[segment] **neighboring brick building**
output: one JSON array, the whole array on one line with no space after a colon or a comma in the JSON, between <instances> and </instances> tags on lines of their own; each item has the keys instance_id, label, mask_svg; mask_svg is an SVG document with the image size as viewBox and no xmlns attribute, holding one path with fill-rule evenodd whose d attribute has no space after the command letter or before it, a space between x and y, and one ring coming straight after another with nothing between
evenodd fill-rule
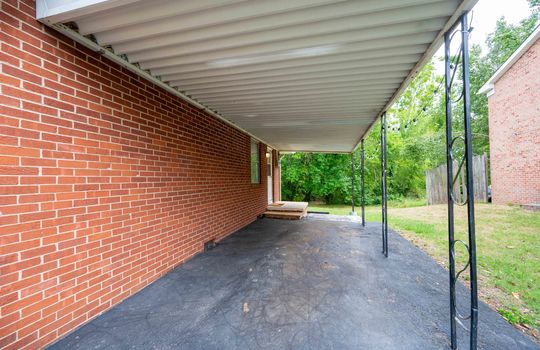
<instances>
[{"instance_id":1,"label":"neighboring brick building","mask_svg":"<svg viewBox=\"0 0 540 350\"><path fill-rule=\"evenodd\" d=\"M501 67L479 91L488 95L489 115L490 159L491 171L492 197L494 203L505 204L525 204L540 203L540 29L540 25L520 47Z\"/></svg>"}]
</instances>

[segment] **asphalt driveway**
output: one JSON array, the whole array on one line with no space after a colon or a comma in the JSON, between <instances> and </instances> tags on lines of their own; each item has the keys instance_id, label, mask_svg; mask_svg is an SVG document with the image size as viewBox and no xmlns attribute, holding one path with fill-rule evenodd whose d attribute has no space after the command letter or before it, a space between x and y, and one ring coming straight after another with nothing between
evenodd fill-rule
<instances>
[{"instance_id":1,"label":"asphalt driveway","mask_svg":"<svg viewBox=\"0 0 540 350\"><path fill-rule=\"evenodd\" d=\"M433 259L391 230L389 234L390 257L386 259L381 255L380 224L368 224L365 229L357 222L324 220L311 217L301 221L261 219L230 236L209 252L202 253L115 307L51 346L50 349L325 349L449 349L448 294L448 274ZM484 349L539 349L528 337L514 328L482 302L479 311L479 348ZM460 329L461 349L468 349L466 332ZM458 292L461 301L467 301L466 288L460 284Z\"/></svg>"}]
</instances>

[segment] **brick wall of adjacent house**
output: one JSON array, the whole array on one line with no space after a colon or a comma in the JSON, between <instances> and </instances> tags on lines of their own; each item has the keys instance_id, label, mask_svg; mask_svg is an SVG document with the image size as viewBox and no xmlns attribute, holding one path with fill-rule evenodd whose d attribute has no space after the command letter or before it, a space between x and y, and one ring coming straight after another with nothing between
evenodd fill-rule
<instances>
[{"instance_id":1,"label":"brick wall of adjacent house","mask_svg":"<svg viewBox=\"0 0 540 350\"><path fill-rule=\"evenodd\" d=\"M540 39L495 83L495 93L488 98L489 111L490 155L492 194L494 203L504 204L511 203L517 204L540 203Z\"/></svg>"},{"instance_id":2,"label":"brick wall of adjacent house","mask_svg":"<svg viewBox=\"0 0 540 350\"><path fill-rule=\"evenodd\" d=\"M33 1L3 0L1 12L0 179L0 349L40 348L65 334L139 290L203 249L203 243L211 239L221 239L256 219L264 210L267 201L266 162L261 163L261 184L250 184L250 136L209 115L37 22ZM259 159L265 159L266 146L261 145Z\"/></svg>"}]
</instances>

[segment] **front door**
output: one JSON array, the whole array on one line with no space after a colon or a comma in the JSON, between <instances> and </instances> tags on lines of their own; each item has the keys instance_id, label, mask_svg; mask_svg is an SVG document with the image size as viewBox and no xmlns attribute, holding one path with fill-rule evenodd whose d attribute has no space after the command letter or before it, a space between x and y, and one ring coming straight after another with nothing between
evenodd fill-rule
<instances>
[{"instance_id":1,"label":"front door","mask_svg":"<svg viewBox=\"0 0 540 350\"><path fill-rule=\"evenodd\" d=\"M267 187L268 199L268 203L273 203L273 180L272 182L273 176L272 155L272 150L268 150L267 155Z\"/></svg>"}]
</instances>

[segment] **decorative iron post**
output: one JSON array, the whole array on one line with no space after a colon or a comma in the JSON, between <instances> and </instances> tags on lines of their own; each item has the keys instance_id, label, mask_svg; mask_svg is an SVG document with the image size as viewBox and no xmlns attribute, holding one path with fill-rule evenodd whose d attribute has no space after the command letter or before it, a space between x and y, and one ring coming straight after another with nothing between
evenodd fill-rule
<instances>
[{"instance_id":1,"label":"decorative iron post","mask_svg":"<svg viewBox=\"0 0 540 350\"><path fill-rule=\"evenodd\" d=\"M387 211L387 175L386 167L387 163L386 136L386 112L384 112L381 117L381 166L382 174L381 172L382 211L382 251L385 257L388 257L388 234Z\"/></svg>"},{"instance_id":2,"label":"decorative iron post","mask_svg":"<svg viewBox=\"0 0 540 350\"><path fill-rule=\"evenodd\" d=\"M364 141L362 138L361 143L361 198L362 218L362 226L365 227L365 198L364 179L364 165L365 167L364 160Z\"/></svg>"},{"instance_id":3,"label":"decorative iron post","mask_svg":"<svg viewBox=\"0 0 540 350\"><path fill-rule=\"evenodd\" d=\"M457 328L458 324L469 333L469 349L477 350L477 334L478 312L475 234L472 147L469 63L468 38L470 30L466 12L460 18L458 22L444 34L445 48L445 88L446 122L447 176L448 216L449 264L450 326L451 349L458 350ZM470 279L470 309L468 314L464 315L459 312L457 304L456 287L460 275L469 269ZM468 226L468 243L455 238L454 211L454 205L467 206ZM453 137L453 122L452 117L453 105L462 101L463 107L463 133ZM466 264L456 272L456 244L464 245L468 255ZM461 67L462 85L460 93L454 101L452 91L455 75ZM454 147L463 140L463 155L458 162L458 168L454 174ZM457 33L460 33L460 43L458 55L452 57L450 51L451 43ZM454 186L463 168L465 164L466 184L464 189L457 183L457 195ZM469 328L461 321L470 321Z\"/></svg>"},{"instance_id":4,"label":"decorative iron post","mask_svg":"<svg viewBox=\"0 0 540 350\"><path fill-rule=\"evenodd\" d=\"M354 201L355 195L355 189L354 182L355 178L354 173L354 152L351 152L351 211L350 215L356 215L355 210L355 205Z\"/></svg>"},{"instance_id":5,"label":"decorative iron post","mask_svg":"<svg viewBox=\"0 0 540 350\"><path fill-rule=\"evenodd\" d=\"M453 163L451 152L452 138L452 113L450 91L451 72L450 41L450 35L447 31L444 36L445 46L445 98L446 120L446 147L447 169L447 174L448 230L449 254L449 269L450 279L449 283L450 303L450 327L451 349L457 349L456 340L455 305L455 284L454 280L455 272L455 267L452 243L454 240L454 224L453 199L451 195L452 191Z\"/></svg>"}]
</instances>

